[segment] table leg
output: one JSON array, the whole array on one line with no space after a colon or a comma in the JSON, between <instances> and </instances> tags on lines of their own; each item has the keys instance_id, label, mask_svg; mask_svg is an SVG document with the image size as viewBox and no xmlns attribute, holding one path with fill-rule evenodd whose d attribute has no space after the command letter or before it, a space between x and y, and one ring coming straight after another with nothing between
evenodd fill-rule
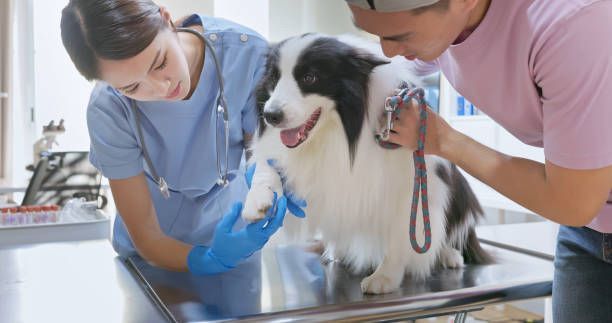
<instances>
[{"instance_id":1,"label":"table leg","mask_svg":"<svg viewBox=\"0 0 612 323\"><path fill-rule=\"evenodd\" d=\"M454 323L464 323L466 320L467 316L467 312L460 312L456 314L454 319Z\"/></svg>"}]
</instances>

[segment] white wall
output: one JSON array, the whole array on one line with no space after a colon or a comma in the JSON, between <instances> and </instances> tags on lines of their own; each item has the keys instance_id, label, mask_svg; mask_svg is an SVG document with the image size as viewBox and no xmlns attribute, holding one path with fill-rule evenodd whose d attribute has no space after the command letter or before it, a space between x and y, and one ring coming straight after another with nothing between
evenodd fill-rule
<instances>
[{"instance_id":1,"label":"white wall","mask_svg":"<svg viewBox=\"0 0 612 323\"><path fill-rule=\"evenodd\" d=\"M214 11L214 0L157 0L159 1L153 0L158 4L167 8L172 15L173 19L177 19L184 16L196 13L204 15L213 15Z\"/></svg>"},{"instance_id":2,"label":"white wall","mask_svg":"<svg viewBox=\"0 0 612 323\"><path fill-rule=\"evenodd\" d=\"M32 55L33 49L32 10L32 0L25 0L21 1L14 1L15 7L12 30L17 33L13 39L12 68L11 91L11 116L10 125L11 141L9 146L10 168L11 173L10 184L14 186L25 186L27 183L26 179L29 174L25 169L25 165L32 163L32 152L31 147L34 140L34 123L31 119L31 109L34 105L34 90L33 77L35 69L33 65Z\"/></svg>"},{"instance_id":3,"label":"white wall","mask_svg":"<svg viewBox=\"0 0 612 323\"><path fill-rule=\"evenodd\" d=\"M257 0L216 0L214 3L214 16L231 20L249 27L261 34L262 36L267 38L269 34L269 1Z\"/></svg>"},{"instance_id":4,"label":"white wall","mask_svg":"<svg viewBox=\"0 0 612 323\"><path fill-rule=\"evenodd\" d=\"M270 0L270 33L269 37L270 41L276 42L291 36L298 35L308 32L319 32L333 35L345 33L356 33L360 32L354 26L351 19L350 11L344 1L316 0Z\"/></svg>"}]
</instances>

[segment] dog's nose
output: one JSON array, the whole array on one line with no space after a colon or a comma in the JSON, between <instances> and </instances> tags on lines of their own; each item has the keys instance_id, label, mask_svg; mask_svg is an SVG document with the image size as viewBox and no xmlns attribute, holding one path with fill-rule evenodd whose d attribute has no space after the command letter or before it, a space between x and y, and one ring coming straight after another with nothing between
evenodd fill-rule
<instances>
[{"instance_id":1,"label":"dog's nose","mask_svg":"<svg viewBox=\"0 0 612 323\"><path fill-rule=\"evenodd\" d=\"M276 126L280 124L283 121L284 115L283 111L280 109L272 109L272 110L264 112L264 117L267 122L271 125Z\"/></svg>"}]
</instances>

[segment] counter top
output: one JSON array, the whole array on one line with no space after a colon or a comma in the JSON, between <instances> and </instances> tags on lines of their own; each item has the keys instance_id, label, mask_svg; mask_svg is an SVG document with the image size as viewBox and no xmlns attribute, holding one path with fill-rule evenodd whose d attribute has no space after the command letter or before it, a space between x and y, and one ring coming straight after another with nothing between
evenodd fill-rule
<instances>
[{"instance_id":1,"label":"counter top","mask_svg":"<svg viewBox=\"0 0 612 323\"><path fill-rule=\"evenodd\" d=\"M102 322L167 322L168 318L154 304L122 261L117 257L108 240L95 240L91 241L52 243L47 244L16 246L0 249L0 317L2 322Z\"/></svg>"}]
</instances>

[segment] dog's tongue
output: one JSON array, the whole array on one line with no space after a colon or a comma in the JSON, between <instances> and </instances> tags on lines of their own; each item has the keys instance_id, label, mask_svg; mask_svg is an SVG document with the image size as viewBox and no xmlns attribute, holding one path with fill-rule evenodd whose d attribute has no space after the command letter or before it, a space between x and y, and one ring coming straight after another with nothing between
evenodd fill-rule
<instances>
[{"instance_id":1,"label":"dog's tongue","mask_svg":"<svg viewBox=\"0 0 612 323\"><path fill-rule=\"evenodd\" d=\"M296 147L300 142L301 138L301 134L303 131L306 125L302 125L295 128L283 130L280 133L281 140L284 145L290 148Z\"/></svg>"}]
</instances>

